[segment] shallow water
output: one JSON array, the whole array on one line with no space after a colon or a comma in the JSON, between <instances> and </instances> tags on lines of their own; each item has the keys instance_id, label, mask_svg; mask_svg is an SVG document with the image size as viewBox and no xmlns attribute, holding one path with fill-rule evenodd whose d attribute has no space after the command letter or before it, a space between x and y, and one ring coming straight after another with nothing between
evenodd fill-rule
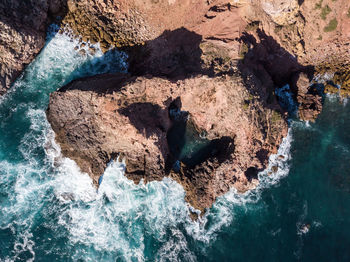
<instances>
[{"instance_id":1,"label":"shallow water","mask_svg":"<svg viewBox=\"0 0 350 262\"><path fill-rule=\"evenodd\" d=\"M124 165L112 162L105 172L103 181L97 193L88 176L80 172L74 162L61 156L59 147L54 143L54 135L45 117L49 94L75 78L99 73L125 71L125 55L111 51L105 56L99 51L93 56L83 56L73 49L78 44L65 36L52 33L44 50L17 81L10 92L0 101L0 261L208 261L350 261L350 104L342 103L335 97L326 97L324 110L315 124L292 121L290 130L278 153L285 157L272 156L269 169L259 175L261 183L257 189L243 195L231 191L219 199L200 222L192 222L189 218L182 187L170 179L136 186L123 176ZM272 165L278 165L278 171L269 175Z\"/></svg>"}]
</instances>

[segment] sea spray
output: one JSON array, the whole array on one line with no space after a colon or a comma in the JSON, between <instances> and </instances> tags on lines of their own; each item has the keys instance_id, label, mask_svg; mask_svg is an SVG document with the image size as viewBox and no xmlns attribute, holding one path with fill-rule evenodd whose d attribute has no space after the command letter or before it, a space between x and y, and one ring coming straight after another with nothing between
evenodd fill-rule
<instances>
[{"instance_id":1,"label":"sea spray","mask_svg":"<svg viewBox=\"0 0 350 262\"><path fill-rule=\"evenodd\" d=\"M287 136L283 140L278 150L277 154L271 155L269 159L268 167L263 171L258 174L259 184L256 189L254 189L242 194L237 192L237 190L233 188L223 196L218 198L216 202L203 219L203 221L190 225L186 228L189 234L193 236L194 238L207 244L214 240L223 228L234 222L235 210L236 208L245 207L247 203L255 203L259 201L262 191L276 184L289 173L290 150L292 139L292 130L289 128Z\"/></svg>"},{"instance_id":2,"label":"sea spray","mask_svg":"<svg viewBox=\"0 0 350 262\"><path fill-rule=\"evenodd\" d=\"M6 234L1 243L0 260L32 260L38 255L51 254L51 258L58 257L64 257L65 251L61 244L47 246L48 239L55 239L57 243L64 242L66 231L58 226L55 220L59 214L54 212L61 210L56 205L57 199L54 193L54 182L57 176L57 170L50 153L58 149L47 148L46 137L51 131L44 111L47 107L49 94L75 78L102 73L126 71L125 54L117 51L111 51L106 54L102 53L97 46L94 55L87 52L83 56L75 47L80 44L77 40L71 39L65 34L57 34L58 27L54 25L50 28L46 45L33 63L30 64L14 84L11 90L0 99L0 131L1 135L0 142L0 189L0 229L2 234ZM41 238L37 236L42 230L47 233ZM66 254L69 258L69 248ZM57 255L57 249L61 250Z\"/></svg>"},{"instance_id":3,"label":"sea spray","mask_svg":"<svg viewBox=\"0 0 350 262\"><path fill-rule=\"evenodd\" d=\"M59 146L54 142L54 134L45 116L49 93L76 78L101 73L125 71L125 55L116 51L103 55L98 48L94 55L90 55L87 49L84 55L74 48L80 43L64 34L56 34L57 28L53 27L47 43L41 53L16 82L13 88L0 102L1 131L3 135L0 141L0 172L1 176L0 229L3 237L0 257L4 260L25 260L30 261L46 259L47 261L60 260L108 261L119 259L128 261L163 260L195 261L199 252L193 249L194 243L203 247L201 253L206 254L206 249L228 225L234 223L237 208L246 208L247 203L257 203L263 190L278 181L288 173L289 149L291 134L284 140L277 155L271 157L269 168L259 175L260 183L258 188L244 194L239 194L233 189L224 196L220 197L204 217L195 222L190 219L188 205L184 200L185 192L181 186L169 178L144 184L135 184L124 176L124 163L112 162L105 171L103 181L98 190L92 185L92 179L86 174L81 172L75 162L61 155ZM278 172L268 175L272 167L278 165Z\"/></svg>"},{"instance_id":4,"label":"sea spray","mask_svg":"<svg viewBox=\"0 0 350 262\"><path fill-rule=\"evenodd\" d=\"M227 194L219 199L209 213L198 221L193 221L189 218L188 207L184 200L184 191L181 186L167 177L160 182L152 182L145 184L141 182L138 186L124 176L125 164L118 161L111 161L104 174L104 179L98 191L94 190L91 181L86 174L82 174L74 162L65 158L59 168L60 172L55 182L55 194L59 197L61 202L69 204L60 217L59 223L70 231L69 239L74 245L93 246L93 251L87 256L92 258L100 252L110 252L111 257L104 257L110 259L117 255L127 259L145 260L144 254L146 250L144 243L147 238L156 239L161 246L157 253L159 258L165 259L178 258L180 253L188 261L194 260L194 256L188 249L186 237L177 227L181 225L185 226L187 234L197 240L209 244L226 224L232 223L234 216L234 206L243 206L248 202L258 202L260 192L265 188L277 183L279 179L288 173L288 165L291 136L289 132L276 155L271 156L268 168L259 174L260 184L258 188L244 194L239 194L233 189ZM75 253L76 258L82 258L86 254L86 250ZM278 166L278 171L273 173L272 166ZM168 230L172 232L169 237Z\"/></svg>"}]
</instances>

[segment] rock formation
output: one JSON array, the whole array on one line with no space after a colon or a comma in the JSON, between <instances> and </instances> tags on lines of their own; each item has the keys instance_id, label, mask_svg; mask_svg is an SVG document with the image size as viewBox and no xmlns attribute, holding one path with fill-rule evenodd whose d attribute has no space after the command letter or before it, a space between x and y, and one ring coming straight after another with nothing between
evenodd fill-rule
<instances>
[{"instance_id":1,"label":"rock formation","mask_svg":"<svg viewBox=\"0 0 350 262\"><path fill-rule=\"evenodd\" d=\"M284 114L278 104L274 93L276 88L289 84L295 98L299 104L300 119L315 120L322 107L322 98L310 84L316 67L321 68L330 61L329 54L340 63L345 63L349 54L346 45L349 41L347 16L343 11L349 4L345 1L322 1L315 3L294 0L252 1L239 0L233 1L217 0L196 2L177 0L142 1L92 0L89 5L84 1L68 1L69 11L63 22L73 30L75 35L85 41L100 42L103 51L114 47L122 48L129 53L129 74L104 75L75 81L51 95L47 116L56 134L56 140L61 145L63 154L75 160L82 169L93 177L95 185L109 161L119 155L127 159L126 175L135 182L159 180L168 175L182 184L186 192L186 200L194 207L201 210L211 206L216 197L226 192L234 185L241 193L257 185L256 173L266 167L269 155L275 152L287 130ZM320 54L316 48L329 52Z\"/></svg>"},{"instance_id":2,"label":"rock formation","mask_svg":"<svg viewBox=\"0 0 350 262\"><path fill-rule=\"evenodd\" d=\"M229 1L221 0L192 2L179 0L141 1L137 0L127 1L115 0L106 3L98 0L94 0L90 6L83 1L77 3L69 1L70 10L65 21L73 30L77 36L82 35L84 39L94 42L99 41L104 51L113 46L122 47L128 47L136 45L143 46L139 48L127 49L130 56L130 71L134 74L140 75L152 70L152 74L162 75L177 74L167 67L165 56L174 51L173 39L168 39L165 30L175 30L183 27L201 36L201 40L205 41L209 53L213 43L226 53L225 57L228 62L223 68L215 69L217 74L221 70L231 70L233 63L247 54L250 66L255 69L259 67L258 72L262 69L268 73L277 87L288 83L293 87L294 97L302 101L301 110L307 109L309 113L303 114L306 120L313 120L320 111L319 99L312 96L313 90L309 90L303 94L298 92L294 82L295 76L302 72L308 74L311 79L314 72L321 74L326 71L334 73L340 71L348 62L350 58L350 51L348 47L350 35L350 3L345 0L334 1L330 0L314 1L282 0L267 0L251 1L241 0ZM151 60L140 64L141 59ZM346 87L340 94L347 94ZM339 77L332 82L339 82ZM316 101L317 109L313 109ZM156 37L159 41L153 41Z\"/></svg>"},{"instance_id":3,"label":"rock formation","mask_svg":"<svg viewBox=\"0 0 350 262\"><path fill-rule=\"evenodd\" d=\"M184 186L188 202L202 211L213 203L216 197L228 191L232 185L242 192L256 186L256 172L266 167L268 156L275 152L287 129L284 113L277 103L274 88L289 84L294 97L299 105L299 117L304 120L315 120L322 108L322 97L319 92L310 82L314 75L330 72L335 76L326 87L326 91L339 91L335 84L342 84L341 94L349 94L349 71L347 66L350 56L350 2L346 0L327 0L313 1L291 0L216 0L198 1L176 0L67 0L43 0L39 3L8 1L0 4L0 27L5 28L0 32L1 64L0 93L5 90L26 64L30 62L43 45L47 23L67 5L67 13L63 19L63 26L83 41L93 43L99 42L102 50L106 51L110 48L121 48L129 54L129 74L104 75L75 81L51 95L47 116L56 134L57 142L61 145L63 154L75 160L81 168L92 176L96 185L108 161L120 154L127 159L127 176L137 182L142 178L146 181L158 180L166 176L172 177ZM34 10L28 15L23 15L26 9Z\"/></svg>"},{"instance_id":4,"label":"rock formation","mask_svg":"<svg viewBox=\"0 0 350 262\"><path fill-rule=\"evenodd\" d=\"M166 30L174 30L183 27L191 31L195 31L205 38L213 38L224 39L231 42L239 37L240 32L244 29L245 23L240 15L238 6L226 0L206 1L162 0L111 0L107 1L95 0L89 1L85 0L79 1L68 0L69 11L64 21L71 28L75 34L93 42L100 42L103 49L114 46L119 47L127 47L135 45L140 45L159 36Z\"/></svg>"},{"instance_id":5,"label":"rock formation","mask_svg":"<svg viewBox=\"0 0 350 262\"><path fill-rule=\"evenodd\" d=\"M170 176L184 186L186 193L186 200L194 207L201 210L211 206L216 197L228 191L232 185L242 192L257 186L257 173L266 167L269 154L276 153L279 144L287 132L287 125L283 116L277 111L278 105L273 103L275 110L267 109L259 98L249 93L240 76L235 74L212 78L207 76L199 75L175 82L160 78L134 77L116 74L117 75L104 75L78 80L51 95L49 108L47 113L49 122L56 133L56 140L61 146L63 154L76 161L81 168L92 176L96 185L109 160L119 155L126 159L126 176L138 183L142 178L146 181L159 180L166 176Z\"/></svg>"},{"instance_id":6,"label":"rock formation","mask_svg":"<svg viewBox=\"0 0 350 262\"><path fill-rule=\"evenodd\" d=\"M322 109L322 97L320 93L317 89L315 85L310 86L310 81L308 75L301 73L295 76L296 80L295 86L297 95L297 101L299 105L298 111L300 120L315 121Z\"/></svg>"},{"instance_id":7,"label":"rock formation","mask_svg":"<svg viewBox=\"0 0 350 262\"><path fill-rule=\"evenodd\" d=\"M43 0L39 1L33 0L28 1L12 0L5 0L0 2L0 95L4 94L11 84L19 75L25 66L30 63L39 52L44 45L47 27L47 25L53 21L56 15L63 14L65 10L65 5L63 0Z\"/></svg>"}]
</instances>

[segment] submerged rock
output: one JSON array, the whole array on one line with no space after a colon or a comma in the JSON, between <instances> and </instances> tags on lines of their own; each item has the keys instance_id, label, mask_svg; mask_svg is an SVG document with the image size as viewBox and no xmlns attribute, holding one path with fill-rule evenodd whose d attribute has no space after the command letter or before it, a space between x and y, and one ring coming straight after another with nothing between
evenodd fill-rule
<instances>
[{"instance_id":1,"label":"submerged rock","mask_svg":"<svg viewBox=\"0 0 350 262\"><path fill-rule=\"evenodd\" d=\"M51 95L47 116L56 135L56 140L60 145L64 155L76 161L82 170L90 175L96 184L110 159L120 156L126 160L126 176L137 183L143 178L145 182L163 179L167 175L182 184L186 192L186 200L194 207L201 210L210 207L218 196L224 194L233 186L241 192L254 188L257 184L257 173L266 167L269 155L277 152L277 148L287 132L287 125L283 117L276 118L277 111L264 107L260 100L252 100L248 107L244 106L250 95L240 76L236 75L211 78L207 76L199 75L184 80L172 81L156 77L151 78L143 77L134 78L124 74L98 76L77 80Z\"/></svg>"}]
</instances>

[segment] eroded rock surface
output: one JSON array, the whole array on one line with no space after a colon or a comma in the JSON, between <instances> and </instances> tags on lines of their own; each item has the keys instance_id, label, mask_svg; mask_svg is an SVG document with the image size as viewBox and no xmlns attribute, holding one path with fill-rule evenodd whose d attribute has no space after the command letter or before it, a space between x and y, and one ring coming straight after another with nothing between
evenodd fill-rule
<instances>
[{"instance_id":1,"label":"eroded rock surface","mask_svg":"<svg viewBox=\"0 0 350 262\"><path fill-rule=\"evenodd\" d=\"M98 0L86 1L88 0L78 1L68 0L69 11L64 21L73 31L78 36L82 36L84 40L88 40L101 43L101 47L105 50L111 47L128 47L136 45L143 45L148 41L154 39L164 33L165 30L174 30L183 27L191 31L194 31L206 38L219 39L224 39L231 42L237 38L244 27L245 23L239 13L239 8L228 1L222 0L211 1L163 0L112 0L106 1Z\"/></svg>"},{"instance_id":2,"label":"eroded rock surface","mask_svg":"<svg viewBox=\"0 0 350 262\"><path fill-rule=\"evenodd\" d=\"M256 173L265 167L269 155L275 152L287 130L284 114L278 105L274 88L289 84L299 107L299 117L304 120L315 120L322 108L322 96L309 82L316 73L330 72L334 74L333 80L328 83L326 90L343 94L349 94L349 82L350 2L346 0L301 1L295 0L233 0L188 1L184 0L76 0L7 1L0 2L0 94L4 93L26 64L30 62L44 45L45 33L48 24L60 13L63 17L63 24L84 42L99 43L103 51L116 47L128 51L130 75L120 74L99 76L75 81L52 95L47 115L56 135L57 142L61 145L63 154L75 160L81 168L92 176L96 185L108 162L119 154L127 159L127 176L137 182L142 178L146 181L157 180L169 175L183 185L186 191L186 198L190 204L201 210L211 206L216 197L227 192L232 185L242 192L256 186ZM336 84L343 86L339 91Z\"/></svg>"},{"instance_id":3,"label":"eroded rock surface","mask_svg":"<svg viewBox=\"0 0 350 262\"><path fill-rule=\"evenodd\" d=\"M63 14L65 9L64 0L33 0L27 1L5 0L0 2L0 95L4 94L11 84L20 73L26 65L30 63L39 52L44 45L47 27L48 24L53 21L56 15Z\"/></svg>"},{"instance_id":4,"label":"eroded rock surface","mask_svg":"<svg viewBox=\"0 0 350 262\"><path fill-rule=\"evenodd\" d=\"M279 144L287 132L287 125L279 110L278 104L274 104L275 109L267 109L260 100L248 91L240 75L225 76L212 78L207 76L199 75L182 80L172 81L156 77L151 78L143 77L136 78L121 74L115 75L104 75L78 80L51 95L47 115L64 155L76 161L82 170L90 174L96 184L110 159L120 155L126 159L126 175L137 183L142 177L145 181L160 180L166 176L170 176L183 185L186 192L186 200L194 207L203 210L211 206L217 197L228 191L231 186L236 187L241 193L257 186L257 172L265 168L270 154L276 152ZM187 138L189 132L192 139L203 145L196 146Z\"/></svg>"},{"instance_id":5,"label":"eroded rock surface","mask_svg":"<svg viewBox=\"0 0 350 262\"><path fill-rule=\"evenodd\" d=\"M325 63L347 64L349 56L349 18L346 12L350 6L347 0L302 1L294 0L249 1L245 0L226 1L144 0L122 1L121 0L68 1L69 12L63 22L73 30L76 36L92 43L99 42L103 51L113 47L121 47L129 53L129 75L104 75L75 81L51 95L48 118L56 134L56 140L61 145L63 154L75 160L82 169L93 177L96 185L109 160L119 155L125 157L127 162L126 175L137 183L142 178L146 181L159 180L166 176L170 176L182 184L186 192L186 199L193 206L201 210L211 206L216 197L226 192L234 185L241 193L257 185L256 173L266 167L268 156L275 152L287 130L284 114L278 105L274 89L289 84L294 97L299 104L299 117L304 120L314 120L322 109L322 96L309 84L315 71L314 65L323 69ZM345 72L338 76L340 82L347 81Z\"/></svg>"},{"instance_id":6,"label":"eroded rock surface","mask_svg":"<svg viewBox=\"0 0 350 262\"><path fill-rule=\"evenodd\" d=\"M311 121L315 121L317 117L322 111L322 97L319 90L317 90L316 85L310 86L310 80L308 76L304 73L300 73L295 76L296 80L297 97L297 101L299 105L298 111L300 120Z\"/></svg>"}]
</instances>

